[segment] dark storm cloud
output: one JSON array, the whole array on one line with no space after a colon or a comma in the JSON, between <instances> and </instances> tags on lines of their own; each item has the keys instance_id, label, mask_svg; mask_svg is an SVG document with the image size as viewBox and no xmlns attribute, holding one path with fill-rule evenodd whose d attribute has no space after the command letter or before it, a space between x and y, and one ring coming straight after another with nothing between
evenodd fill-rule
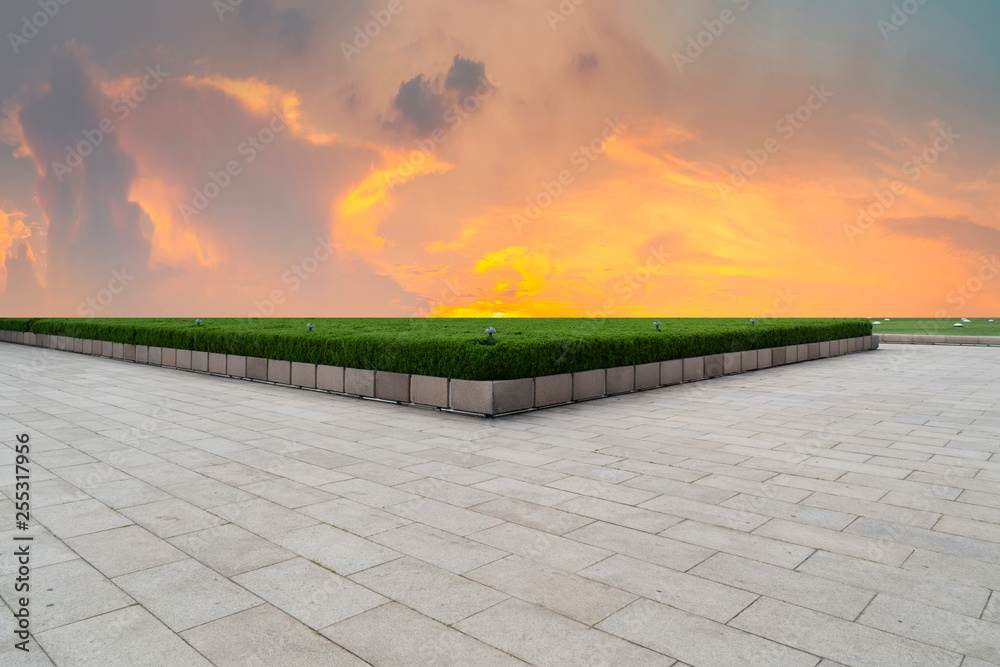
<instances>
[{"instance_id":1,"label":"dark storm cloud","mask_svg":"<svg viewBox=\"0 0 1000 667\"><path fill-rule=\"evenodd\" d=\"M485 64L456 55L445 79L445 90L454 90L463 95L472 93L485 77Z\"/></svg>"},{"instance_id":2,"label":"dark storm cloud","mask_svg":"<svg viewBox=\"0 0 1000 667\"><path fill-rule=\"evenodd\" d=\"M574 58L574 64L577 70L582 73L590 71L598 68L599 62L596 53L581 53Z\"/></svg>"},{"instance_id":3,"label":"dark storm cloud","mask_svg":"<svg viewBox=\"0 0 1000 667\"><path fill-rule=\"evenodd\" d=\"M448 105L444 95L438 92L436 82L432 82L426 79L422 73L412 79L401 84L397 95L394 100L393 105L401 114L401 119L410 124L418 131L422 133L429 132L441 124L445 110Z\"/></svg>"},{"instance_id":4,"label":"dark storm cloud","mask_svg":"<svg viewBox=\"0 0 1000 667\"><path fill-rule=\"evenodd\" d=\"M294 53L300 53L305 50L307 43L312 32L312 23L305 13L297 9L286 9L278 11L269 0L243 0L239 12L239 17L252 32L272 39L276 38L280 40L288 50Z\"/></svg>"},{"instance_id":5,"label":"dark storm cloud","mask_svg":"<svg viewBox=\"0 0 1000 667\"><path fill-rule=\"evenodd\" d=\"M55 289L51 293L73 299L101 289L112 277L112 271L126 267L133 272L147 265L150 247L141 230L145 214L139 205L129 200L129 190L136 176L136 167L133 159L120 150L116 133L101 133L100 141L94 141L102 122L114 117L102 114L101 108L108 108L107 100L87 69L87 56L83 49L71 44L56 52L49 89L25 104L18 115L26 143L43 170L37 181L38 202L48 221L48 286ZM69 173L60 172L55 163L73 164L67 156L69 149L88 142L92 148Z\"/></svg>"},{"instance_id":6,"label":"dark storm cloud","mask_svg":"<svg viewBox=\"0 0 1000 667\"><path fill-rule=\"evenodd\" d=\"M439 76L432 80L421 74L400 84L399 90L393 101L393 106L400 114L395 121L384 123L385 127L398 131L412 129L422 135L444 125L446 111L460 100L481 88L486 80L484 63L464 58L457 54L445 76L443 87Z\"/></svg>"}]
</instances>

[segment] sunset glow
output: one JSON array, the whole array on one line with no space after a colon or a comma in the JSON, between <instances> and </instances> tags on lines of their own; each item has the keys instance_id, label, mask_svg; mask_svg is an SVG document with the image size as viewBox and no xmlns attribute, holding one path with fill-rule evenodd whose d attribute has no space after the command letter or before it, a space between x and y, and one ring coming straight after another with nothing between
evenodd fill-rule
<instances>
[{"instance_id":1,"label":"sunset glow","mask_svg":"<svg viewBox=\"0 0 1000 667\"><path fill-rule=\"evenodd\" d=\"M71 316L119 270L136 276L101 316L246 315L279 290L283 298L274 316L759 316L766 311L789 316L975 316L1000 310L1000 289L976 275L1000 261L1000 132L996 130L1000 53L988 30L1000 17L995 6L977 2L928 3L897 29L886 29L893 3L759 0L585 2L567 14L556 2L408 2L374 37L356 38L384 3L251 2L220 14L209 3L180 0L166 10L145 2L126 13L113 0L66 6L39 35L9 51L3 60L0 178L0 310L9 315ZM20 24L20 9L3 9L0 18L8 28ZM724 9L734 20L704 36Z\"/></svg>"}]
</instances>

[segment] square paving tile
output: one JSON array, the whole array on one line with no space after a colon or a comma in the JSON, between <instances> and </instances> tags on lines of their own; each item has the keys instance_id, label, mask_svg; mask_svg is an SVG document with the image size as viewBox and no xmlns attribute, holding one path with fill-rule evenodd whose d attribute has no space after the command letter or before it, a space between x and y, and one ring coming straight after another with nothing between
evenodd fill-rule
<instances>
[{"instance_id":1,"label":"square paving tile","mask_svg":"<svg viewBox=\"0 0 1000 667\"><path fill-rule=\"evenodd\" d=\"M219 526L170 538L169 543L225 576L228 577L293 558L294 554L268 541L233 524Z\"/></svg>"},{"instance_id":2,"label":"square paving tile","mask_svg":"<svg viewBox=\"0 0 1000 667\"><path fill-rule=\"evenodd\" d=\"M92 499L35 509L32 515L58 537L63 539L124 526L131 524L131 519L109 508L101 502Z\"/></svg>"},{"instance_id":3,"label":"square paving tile","mask_svg":"<svg viewBox=\"0 0 1000 667\"><path fill-rule=\"evenodd\" d=\"M125 527L104 531L67 539L65 543L100 571L107 577L112 578L125 574L185 559L187 555L160 538L140 526L133 525Z\"/></svg>"},{"instance_id":4,"label":"square paving tile","mask_svg":"<svg viewBox=\"0 0 1000 667\"><path fill-rule=\"evenodd\" d=\"M249 665L293 665L297 667L362 667L367 664L328 639L316 633L297 620L270 605L265 604L183 632L180 636L219 667L245 667Z\"/></svg>"},{"instance_id":5,"label":"square paving tile","mask_svg":"<svg viewBox=\"0 0 1000 667\"><path fill-rule=\"evenodd\" d=\"M179 499L171 499L122 509L122 513L159 537L167 538L223 524L224 520L197 507Z\"/></svg>"},{"instance_id":6,"label":"square paving tile","mask_svg":"<svg viewBox=\"0 0 1000 667\"><path fill-rule=\"evenodd\" d=\"M286 533L273 540L287 549L318 563L344 576L399 558L402 554L381 545L325 524L321 524Z\"/></svg>"},{"instance_id":7,"label":"square paving tile","mask_svg":"<svg viewBox=\"0 0 1000 667\"><path fill-rule=\"evenodd\" d=\"M194 559L180 561L117 577L113 581L174 631L179 632L232 614L263 603L261 599L233 583Z\"/></svg>"},{"instance_id":8,"label":"square paving tile","mask_svg":"<svg viewBox=\"0 0 1000 667\"><path fill-rule=\"evenodd\" d=\"M131 605L135 601L83 559L77 559L31 570L31 587L29 598L32 615L32 631L38 633ZM12 581L9 589L6 581L3 590L5 599L12 599Z\"/></svg>"},{"instance_id":9,"label":"square paving tile","mask_svg":"<svg viewBox=\"0 0 1000 667\"><path fill-rule=\"evenodd\" d=\"M416 559L406 557L354 574L351 579L394 600L401 602L423 614L449 625L502 601L509 596L443 569Z\"/></svg>"},{"instance_id":10,"label":"square paving tile","mask_svg":"<svg viewBox=\"0 0 1000 667\"><path fill-rule=\"evenodd\" d=\"M323 634L373 665L411 665L425 667L463 667L469 665L494 665L501 667L525 664L499 650L396 603L387 604L324 629Z\"/></svg>"},{"instance_id":11,"label":"square paving tile","mask_svg":"<svg viewBox=\"0 0 1000 667\"><path fill-rule=\"evenodd\" d=\"M150 667L174 667L181 665L196 667L208 667L212 664L144 608L134 605L113 612L40 633L38 642L60 667L103 665L110 667L125 667L135 665L146 665Z\"/></svg>"},{"instance_id":12,"label":"square paving tile","mask_svg":"<svg viewBox=\"0 0 1000 667\"><path fill-rule=\"evenodd\" d=\"M287 561L235 576L234 581L314 629L319 629L386 603L388 599L321 566L302 558Z\"/></svg>"}]
</instances>

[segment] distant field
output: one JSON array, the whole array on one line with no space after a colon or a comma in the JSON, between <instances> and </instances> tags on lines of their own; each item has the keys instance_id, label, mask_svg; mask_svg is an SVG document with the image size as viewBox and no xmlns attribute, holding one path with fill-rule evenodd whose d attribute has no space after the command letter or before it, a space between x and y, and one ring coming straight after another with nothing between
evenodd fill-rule
<instances>
[{"instance_id":1,"label":"distant field","mask_svg":"<svg viewBox=\"0 0 1000 667\"><path fill-rule=\"evenodd\" d=\"M882 323L873 327L873 333L879 334L886 333L936 335L1000 336L1000 316L994 318L971 318L969 323L962 322L963 327L955 327L954 324L961 322L961 318L906 318L874 319L869 321ZM996 320L989 323L990 319Z\"/></svg>"},{"instance_id":2,"label":"distant field","mask_svg":"<svg viewBox=\"0 0 1000 667\"><path fill-rule=\"evenodd\" d=\"M131 344L154 346L472 380L513 379L647 363L689 357L871 335L871 324L863 319L769 319L751 325L748 319L661 319L661 332L654 331L654 318L632 319L430 319L426 318L304 319L206 319L197 327L194 318L134 319L0 319L0 328ZM490 326L498 330L491 345L484 330ZM315 325L313 333L306 330L309 322Z\"/></svg>"}]
</instances>

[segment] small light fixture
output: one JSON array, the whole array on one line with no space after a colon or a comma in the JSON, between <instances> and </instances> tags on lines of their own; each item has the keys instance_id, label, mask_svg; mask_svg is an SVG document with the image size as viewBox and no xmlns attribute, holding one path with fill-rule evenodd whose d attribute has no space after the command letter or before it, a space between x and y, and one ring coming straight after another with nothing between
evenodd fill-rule
<instances>
[{"instance_id":1,"label":"small light fixture","mask_svg":"<svg viewBox=\"0 0 1000 667\"><path fill-rule=\"evenodd\" d=\"M657 332L661 331L660 330L661 323L659 321L655 321L653 324Z\"/></svg>"},{"instance_id":2,"label":"small light fixture","mask_svg":"<svg viewBox=\"0 0 1000 667\"><path fill-rule=\"evenodd\" d=\"M309 323L306 325L309 332L311 332L315 329L314 324L310 323Z\"/></svg>"},{"instance_id":3,"label":"small light fixture","mask_svg":"<svg viewBox=\"0 0 1000 667\"><path fill-rule=\"evenodd\" d=\"M202 320L198 319L196 319L195 322L196 326L200 326L202 324Z\"/></svg>"},{"instance_id":4,"label":"small light fixture","mask_svg":"<svg viewBox=\"0 0 1000 667\"><path fill-rule=\"evenodd\" d=\"M751 318L750 320L750 324L751 326L755 326L757 322L758 321L754 318Z\"/></svg>"},{"instance_id":5,"label":"small light fixture","mask_svg":"<svg viewBox=\"0 0 1000 667\"><path fill-rule=\"evenodd\" d=\"M495 329L492 327L488 327L485 331L489 338L489 343L493 343L493 337L492 339L493 334L497 333Z\"/></svg>"}]
</instances>

